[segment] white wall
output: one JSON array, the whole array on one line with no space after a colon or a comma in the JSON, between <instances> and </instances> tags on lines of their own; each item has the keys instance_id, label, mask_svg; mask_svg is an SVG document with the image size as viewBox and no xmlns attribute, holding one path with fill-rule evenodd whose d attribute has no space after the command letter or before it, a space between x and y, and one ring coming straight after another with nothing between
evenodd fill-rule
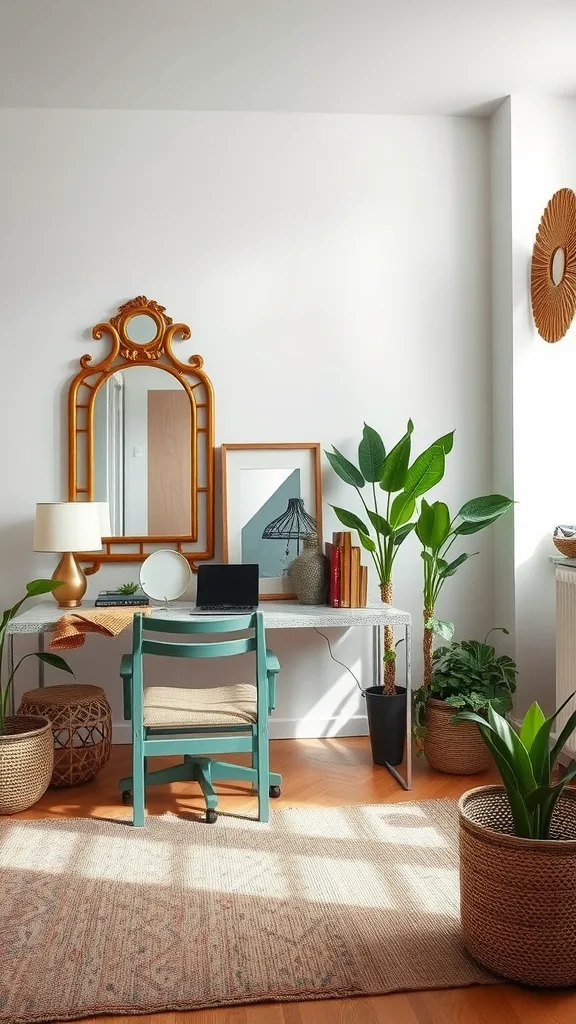
<instances>
[{"instance_id":1,"label":"white wall","mask_svg":"<svg viewBox=\"0 0 576 1024\"><path fill-rule=\"evenodd\" d=\"M531 312L529 275L532 249L541 214L553 193L564 186L576 188L576 102L513 96L511 100L511 168L513 291L512 297L514 386L513 390L514 488L516 501L514 558L515 564L516 646L520 685L519 697L522 708L538 698L550 711L553 707L555 686L555 602L554 571L547 556L556 553L550 537L555 524L574 521L576 512L576 486L570 460L574 427L574 401L570 386L576 375L576 327L574 323L562 341L549 345L538 335Z\"/></svg>"},{"instance_id":2,"label":"white wall","mask_svg":"<svg viewBox=\"0 0 576 1024\"><path fill-rule=\"evenodd\" d=\"M99 351L90 336L90 326L114 313L118 303L141 293L158 299L173 317L191 324L194 339L180 350L202 353L215 387L218 442L318 440L352 453L364 419L395 441L412 415L419 449L453 427L458 431L442 494L452 507L491 487L491 439L488 144L486 123L473 119L120 111L1 110L0 131L7 157L0 164L0 234L4 256L0 279L3 370L0 382L0 428L8 441L3 450L3 498L0 510L1 592L4 602L15 600L27 578L53 571L53 558L31 553L34 502L62 498L66 469L65 393L82 353ZM313 633L272 637L283 667L275 729L285 733L341 728L351 715L364 713L350 678L329 660L324 641ZM448 584L438 612L456 620L460 635L481 635L494 623L490 537L480 536L481 555ZM93 639L72 658L83 680L106 685L119 717L118 659L127 637L114 642ZM413 542L397 558L396 602L415 615L415 681L419 676L420 558ZM363 640L352 635L338 638L335 653L370 681ZM131 569L104 569L90 581L91 592L134 575ZM329 474L324 475L325 502L349 503L351 495ZM327 511L326 533L336 525Z\"/></svg>"}]
</instances>

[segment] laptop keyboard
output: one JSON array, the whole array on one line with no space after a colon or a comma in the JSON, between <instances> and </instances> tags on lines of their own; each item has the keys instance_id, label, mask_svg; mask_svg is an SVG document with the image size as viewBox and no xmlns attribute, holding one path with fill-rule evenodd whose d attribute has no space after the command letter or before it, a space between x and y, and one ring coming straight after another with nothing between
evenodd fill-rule
<instances>
[{"instance_id":1,"label":"laptop keyboard","mask_svg":"<svg viewBox=\"0 0 576 1024\"><path fill-rule=\"evenodd\" d=\"M202 611L209 611L220 612L224 611L247 612L253 611L253 606L245 605L227 605L219 604L217 605L202 605Z\"/></svg>"}]
</instances>

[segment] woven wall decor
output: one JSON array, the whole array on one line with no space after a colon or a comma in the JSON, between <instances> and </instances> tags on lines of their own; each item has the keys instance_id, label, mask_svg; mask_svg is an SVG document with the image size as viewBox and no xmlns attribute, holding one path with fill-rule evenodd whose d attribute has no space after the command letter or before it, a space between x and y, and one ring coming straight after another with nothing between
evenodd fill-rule
<instances>
[{"instance_id":1,"label":"woven wall decor","mask_svg":"<svg viewBox=\"0 0 576 1024\"><path fill-rule=\"evenodd\" d=\"M91 780L106 763L110 755L112 729L110 705L102 688L93 685L65 684L28 691L23 694L19 714L41 714L50 720L54 743L54 763L51 786L72 786Z\"/></svg>"},{"instance_id":2,"label":"woven wall decor","mask_svg":"<svg viewBox=\"0 0 576 1024\"><path fill-rule=\"evenodd\" d=\"M531 269L531 298L533 315L538 332L547 342L557 342L566 334L576 311L576 196L570 188L563 188L553 195L542 216L533 249Z\"/></svg>"}]
</instances>

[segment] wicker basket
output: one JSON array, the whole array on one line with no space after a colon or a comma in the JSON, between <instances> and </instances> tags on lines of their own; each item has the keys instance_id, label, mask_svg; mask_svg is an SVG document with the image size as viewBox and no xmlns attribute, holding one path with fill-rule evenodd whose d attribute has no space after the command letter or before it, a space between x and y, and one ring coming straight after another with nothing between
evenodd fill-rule
<instances>
[{"instance_id":1,"label":"wicker basket","mask_svg":"<svg viewBox=\"0 0 576 1024\"><path fill-rule=\"evenodd\" d=\"M476 725L469 723L452 724L451 720L458 710L437 699L429 698L426 708L426 733L423 744L425 755L431 767L445 773L460 775L476 774L487 770L492 764L491 754L483 740Z\"/></svg>"},{"instance_id":2,"label":"wicker basket","mask_svg":"<svg viewBox=\"0 0 576 1024\"><path fill-rule=\"evenodd\" d=\"M461 914L464 942L471 955L495 973L524 984L546 987L572 986L576 983L576 790L567 789L558 804L552 823L552 839L545 842L514 837L511 814L504 789L499 786L487 786L467 791L460 800L460 864Z\"/></svg>"},{"instance_id":3,"label":"wicker basket","mask_svg":"<svg viewBox=\"0 0 576 1024\"><path fill-rule=\"evenodd\" d=\"M58 787L72 786L92 780L109 759L112 733L111 710L105 694L101 687L85 684L64 684L28 691L23 696L18 713L45 715L50 721L54 744L54 761L51 785Z\"/></svg>"},{"instance_id":4,"label":"wicker basket","mask_svg":"<svg viewBox=\"0 0 576 1024\"><path fill-rule=\"evenodd\" d=\"M576 537L569 538L553 535L553 541L556 547L563 556L570 558L576 558Z\"/></svg>"},{"instance_id":5,"label":"wicker basket","mask_svg":"<svg viewBox=\"0 0 576 1024\"><path fill-rule=\"evenodd\" d=\"M51 727L50 723L45 717L33 716L12 716L5 719L5 732L0 735L0 815L13 814L27 809L42 797L50 783L54 758Z\"/></svg>"}]
</instances>

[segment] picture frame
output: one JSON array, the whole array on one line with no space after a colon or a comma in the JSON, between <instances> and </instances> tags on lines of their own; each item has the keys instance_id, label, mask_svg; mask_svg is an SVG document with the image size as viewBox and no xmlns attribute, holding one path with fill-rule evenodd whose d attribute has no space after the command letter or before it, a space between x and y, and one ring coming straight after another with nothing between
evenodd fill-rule
<instances>
[{"instance_id":1,"label":"picture frame","mask_svg":"<svg viewBox=\"0 0 576 1024\"><path fill-rule=\"evenodd\" d=\"M321 446L317 441L304 443L222 444L221 451L223 562L257 562L260 566L260 600L295 600L288 576L288 565L302 550L304 536L315 532L321 546L323 542L322 518Z\"/></svg>"}]
</instances>

